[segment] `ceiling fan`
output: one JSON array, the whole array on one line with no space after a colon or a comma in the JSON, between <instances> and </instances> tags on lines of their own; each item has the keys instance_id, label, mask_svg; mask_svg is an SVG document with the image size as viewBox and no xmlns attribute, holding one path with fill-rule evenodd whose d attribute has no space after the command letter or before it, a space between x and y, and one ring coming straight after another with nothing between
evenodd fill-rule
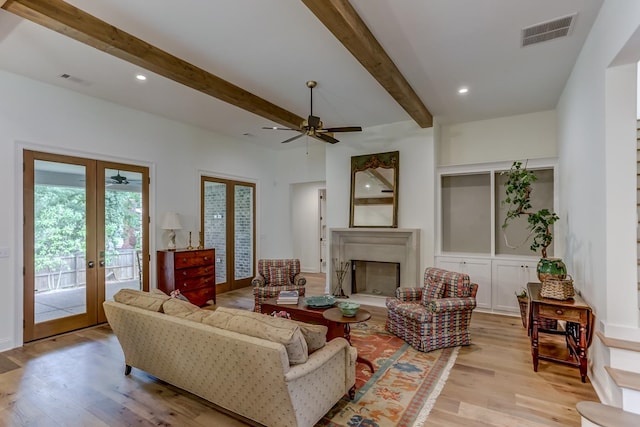
<instances>
[{"instance_id":1,"label":"ceiling fan","mask_svg":"<svg viewBox=\"0 0 640 427\"><path fill-rule=\"evenodd\" d=\"M276 127L263 127L263 129L284 130L300 132L300 134L281 142L284 143L288 143L293 141L306 135L318 138L326 142L334 144L340 141L334 138L332 134L338 132L359 132L363 129L359 126L352 126L342 127L324 128L323 123L318 116L313 116L313 90L317 85L317 81L307 81L306 84L310 91L310 113L307 120L304 120L301 124L299 129Z\"/></svg>"},{"instance_id":2,"label":"ceiling fan","mask_svg":"<svg viewBox=\"0 0 640 427\"><path fill-rule=\"evenodd\" d=\"M113 184L120 184L125 185L129 184L127 177L121 175L118 169L117 175L111 176L110 179L110 183Z\"/></svg>"}]
</instances>

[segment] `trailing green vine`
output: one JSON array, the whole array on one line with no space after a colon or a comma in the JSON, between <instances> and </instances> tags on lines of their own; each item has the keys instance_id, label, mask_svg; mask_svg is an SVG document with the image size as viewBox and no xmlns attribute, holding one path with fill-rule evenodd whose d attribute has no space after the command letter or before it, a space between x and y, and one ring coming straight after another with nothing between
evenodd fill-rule
<instances>
[{"instance_id":1,"label":"trailing green vine","mask_svg":"<svg viewBox=\"0 0 640 427\"><path fill-rule=\"evenodd\" d=\"M503 230L507 228L511 220L526 215L528 223L528 229L533 238L530 249L536 253L539 248L543 259L547 257L547 247L552 243L553 237L551 230L553 224L559 219L558 215L546 208L540 210L536 212L531 211L532 207L530 198L531 192L531 186L537 179L534 173L523 166L522 162L515 161L509 171L505 171L501 173L507 176L507 180L504 185L505 189L506 197L501 203L509 205L504 222L502 225Z\"/></svg>"}]
</instances>

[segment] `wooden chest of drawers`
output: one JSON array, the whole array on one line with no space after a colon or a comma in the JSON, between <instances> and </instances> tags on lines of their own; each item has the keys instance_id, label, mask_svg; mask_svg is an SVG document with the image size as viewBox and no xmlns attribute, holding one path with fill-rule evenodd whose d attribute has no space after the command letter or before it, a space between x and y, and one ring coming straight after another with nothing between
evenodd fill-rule
<instances>
[{"instance_id":1,"label":"wooden chest of drawers","mask_svg":"<svg viewBox=\"0 0 640 427\"><path fill-rule=\"evenodd\" d=\"M177 289L192 303L200 306L204 305L210 300L216 303L215 282L215 266L214 262L215 254L215 249L205 249L201 250L157 251L158 288L168 294Z\"/></svg>"}]
</instances>

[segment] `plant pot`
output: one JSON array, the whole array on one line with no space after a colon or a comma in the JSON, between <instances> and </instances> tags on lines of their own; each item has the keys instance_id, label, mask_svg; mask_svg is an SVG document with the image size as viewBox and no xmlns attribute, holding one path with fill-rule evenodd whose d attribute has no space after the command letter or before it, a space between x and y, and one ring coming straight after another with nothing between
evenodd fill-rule
<instances>
[{"instance_id":1,"label":"plant pot","mask_svg":"<svg viewBox=\"0 0 640 427\"><path fill-rule=\"evenodd\" d=\"M541 283L548 279L565 279L567 274L566 266L560 258L541 258L537 265L537 274L538 278Z\"/></svg>"}]
</instances>

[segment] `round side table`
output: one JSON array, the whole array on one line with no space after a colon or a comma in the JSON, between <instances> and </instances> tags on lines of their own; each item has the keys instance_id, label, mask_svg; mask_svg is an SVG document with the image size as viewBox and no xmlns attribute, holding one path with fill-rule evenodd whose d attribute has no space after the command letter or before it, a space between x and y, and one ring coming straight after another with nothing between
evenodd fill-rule
<instances>
[{"instance_id":1,"label":"round side table","mask_svg":"<svg viewBox=\"0 0 640 427\"><path fill-rule=\"evenodd\" d=\"M344 317L340 309L336 307L323 311L323 317L329 321L344 325L344 337L349 343L351 346L350 325L352 323L359 323L371 319L371 313L364 309L360 308L357 311L355 316L351 317ZM369 360L365 359L358 355L356 361L367 365L370 369L373 374L374 370L373 364Z\"/></svg>"}]
</instances>

